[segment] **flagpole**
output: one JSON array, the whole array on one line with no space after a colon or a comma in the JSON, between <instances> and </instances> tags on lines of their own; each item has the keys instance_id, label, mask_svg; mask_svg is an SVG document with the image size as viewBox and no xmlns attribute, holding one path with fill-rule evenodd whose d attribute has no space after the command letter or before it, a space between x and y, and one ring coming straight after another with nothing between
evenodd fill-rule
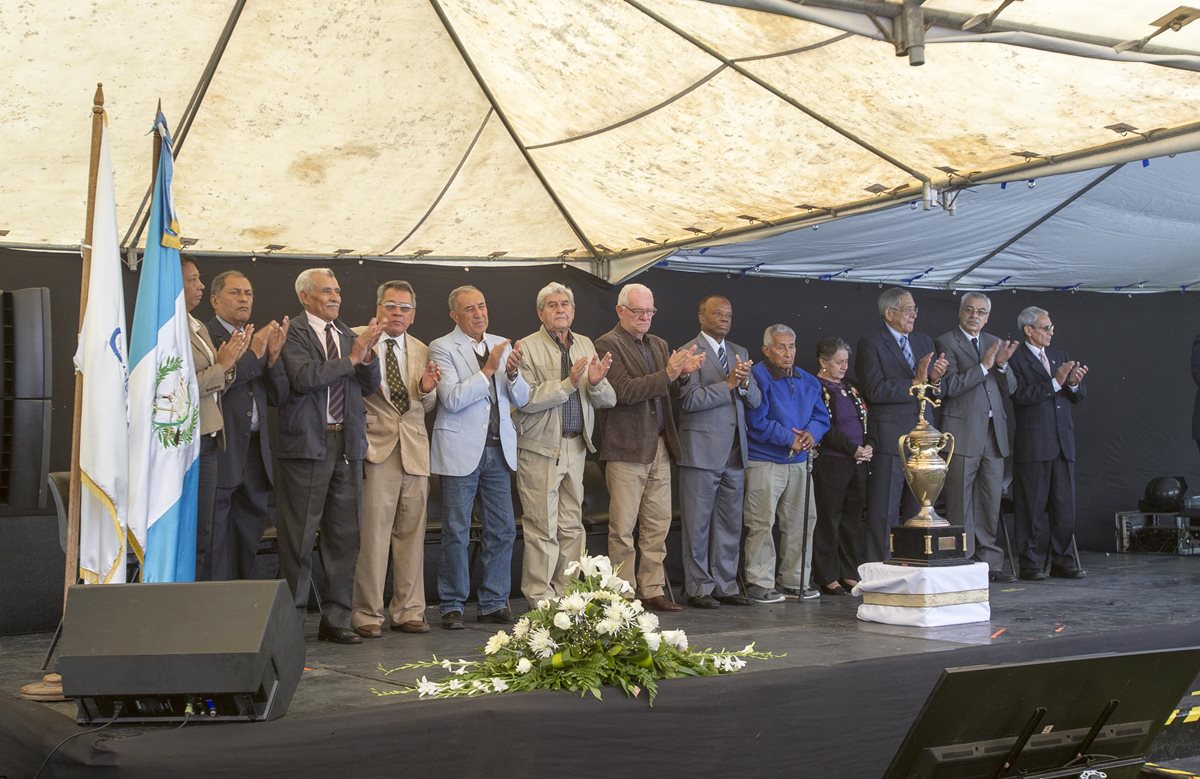
<instances>
[{"instance_id":1,"label":"flagpole","mask_svg":"<svg viewBox=\"0 0 1200 779\"><path fill-rule=\"evenodd\" d=\"M83 375L78 369L75 373L68 515L66 557L64 578L63 613L65 618L66 601L69 588L77 582L79 577L79 559L81 500L80 460L83 390ZM85 230L82 257L82 275L80 297L79 321L81 327L87 307L92 253L93 225L104 116L104 98L102 84L98 83L93 100L91 142Z\"/></svg>"}]
</instances>

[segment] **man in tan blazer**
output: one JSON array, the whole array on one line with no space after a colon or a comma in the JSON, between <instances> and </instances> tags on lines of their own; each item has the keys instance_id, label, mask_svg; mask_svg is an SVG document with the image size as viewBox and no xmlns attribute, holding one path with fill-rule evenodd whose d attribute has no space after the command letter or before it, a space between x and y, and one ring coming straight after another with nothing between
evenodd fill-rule
<instances>
[{"instance_id":1,"label":"man in tan blazer","mask_svg":"<svg viewBox=\"0 0 1200 779\"><path fill-rule=\"evenodd\" d=\"M189 313L190 341L200 400L200 423L201 443L198 488L196 562L196 581L203 581L212 579L212 559L211 554L214 504L217 479L217 450L224 449L223 416L220 401L221 395L236 378L236 364L251 343L253 327L226 342L218 349L213 343L206 327L190 313L199 305L205 290L196 261L186 256L181 258L185 303Z\"/></svg>"},{"instance_id":2,"label":"man in tan blazer","mask_svg":"<svg viewBox=\"0 0 1200 779\"><path fill-rule=\"evenodd\" d=\"M380 638L385 614L383 592L390 548L394 588L386 613L392 620L392 629L408 633L426 633L423 562L426 509L429 486L429 442L424 416L436 406L436 387L441 374L438 365L429 359L428 346L407 333L415 318L415 291L407 281L387 281L378 288L376 319L384 332L375 348L383 376L378 390L364 398L368 449L365 463L359 551L353 590L351 625L361 638Z\"/></svg>"}]
</instances>

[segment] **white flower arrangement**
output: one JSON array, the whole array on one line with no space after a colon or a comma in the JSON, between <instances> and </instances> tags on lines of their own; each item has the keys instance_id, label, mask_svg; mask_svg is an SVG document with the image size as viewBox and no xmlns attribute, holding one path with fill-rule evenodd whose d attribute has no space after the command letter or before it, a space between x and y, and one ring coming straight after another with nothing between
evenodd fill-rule
<instances>
[{"instance_id":1,"label":"white flower arrangement","mask_svg":"<svg viewBox=\"0 0 1200 779\"><path fill-rule=\"evenodd\" d=\"M602 698L601 688L606 685L619 686L628 696L637 697L644 688L652 705L660 679L733 673L745 667L747 658L764 659L783 656L755 650L753 642L738 652L689 649L688 637L683 630L661 630L657 615L645 611L627 582L619 577L606 556L584 556L566 569L568 575L580 577L569 582L566 594L552 601L542 600L513 626L511 633L501 630L487 639L482 660L429 660L379 670L388 675L405 670L440 667L451 674L445 681L430 681L423 675L408 692L416 692L423 698L459 697L540 689L569 690Z\"/></svg>"}]
</instances>

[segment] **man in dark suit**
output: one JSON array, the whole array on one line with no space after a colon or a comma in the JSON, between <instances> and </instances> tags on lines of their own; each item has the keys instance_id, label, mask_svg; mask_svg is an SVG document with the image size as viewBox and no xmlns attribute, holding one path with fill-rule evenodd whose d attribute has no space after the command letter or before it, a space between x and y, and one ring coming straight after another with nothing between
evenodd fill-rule
<instances>
[{"instance_id":1,"label":"man in dark suit","mask_svg":"<svg viewBox=\"0 0 1200 779\"><path fill-rule=\"evenodd\" d=\"M868 437L877 443L868 482L866 537L861 545L864 563L888 560L890 530L902 520L916 514L920 507L916 498L906 487L898 445L899 439L912 430L918 421L919 403L910 392L913 387L930 382L936 385L948 367L944 357L934 358L934 345L931 337L913 331L918 312L913 296L902 288L893 287L883 291L878 300L878 309L885 322L877 331L859 340L856 352L856 375L866 397L868 408ZM933 423L932 407L927 407L927 418Z\"/></svg>"},{"instance_id":2,"label":"man in dark suit","mask_svg":"<svg viewBox=\"0 0 1200 779\"><path fill-rule=\"evenodd\" d=\"M1003 400L1015 390L1015 380L1006 363L1020 344L1016 341L1004 341L981 331L990 316L991 300L981 293L969 292L962 296L959 312L959 327L937 338L934 347L946 358L948 367L941 383L941 429L954 436L954 454L949 464L944 491L950 522L964 526L967 556L989 565L989 579L994 582L1011 582L1016 578L1003 569L1003 551L998 542L999 512L1005 459L1010 453L1007 418Z\"/></svg>"},{"instance_id":3,"label":"man in dark suit","mask_svg":"<svg viewBox=\"0 0 1200 779\"><path fill-rule=\"evenodd\" d=\"M683 348L704 353L704 363L683 381L680 392L681 417L679 427L680 448L679 469L685 587L689 606L712 609L725 605L750 605L754 602L740 592L737 577L743 518L743 503L747 454L745 407L756 408L762 401L758 386L751 376L752 363L745 348L725 339L732 325L732 307L727 297L711 295L701 299L698 316L702 332Z\"/></svg>"},{"instance_id":4,"label":"man in dark suit","mask_svg":"<svg viewBox=\"0 0 1200 779\"><path fill-rule=\"evenodd\" d=\"M1197 392L1194 404L1192 427L1192 436L1200 448L1200 335L1197 335L1193 343L1191 359L1191 370L1193 379L1197 386Z\"/></svg>"},{"instance_id":5,"label":"man in dark suit","mask_svg":"<svg viewBox=\"0 0 1200 779\"><path fill-rule=\"evenodd\" d=\"M617 306L618 324L594 343L598 353L610 352L613 360L607 377L616 394L616 405L604 412L599 459L606 463L605 474L610 497L608 554L623 579L636 587L645 609L676 612L682 609L666 596L666 576L663 564L666 554L666 539L671 521L671 458L679 455L679 444L673 409L677 379L698 369L704 360L703 353L682 349L671 353L664 340L648 333L656 310L652 291L642 284L627 284L619 292ZM635 556L634 533L636 526L640 559Z\"/></svg>"},{"instance_id":6,"label":"man in dark suit","mask_svg":"<svg viewBox=\"0 0 1200 779\"><path fill-rule=\"evenodd\" d=\"M275 321L256 329L250 324L253 304L253 288L250 280L238 271L227 271L217 275L211 283L210 302L216 315L206 324L213 343L219 347L237 333L253 332L250 347L236 365L236 378L221 396L226 448L218 452L212 540L212 580L254 579L254 563L268 516L268 496L273 484L273 471L269 436L267 430L267 405L278 407L287 399L288 383L279 359L288 328L288 320L285 316L282 325Z\"/></svg>"},{"instance_id":7,"label":"man in dark suit","mask_svg":"<svg viewBox=\"0 0 1200 779\"><path fill-rule=\"evenodd\" d=\"M1050 575L1058 578L1081 579L1086 573L1079 568L1074 547L1075 497L1074 469L1076 454L1071 406L1086 398L1086 388L1082 382L1088 371L1086 365L1069 359L1063 350L1050 348L1054 327L1046 310L1030 306L1019 314L1018 323L1025 336L1025 344L1015 352L1010 362L1017 384L1013 397L1016 433L1015 438L1013 495L1020 574L1022 580L1046 579L1047 541L1049 546ZM1049 527L1043 512L1049 515Z\"/></svg>"},{"instance_id":8,"label":"man in dark suit","mask_svg":"<svg viewBox=\"0 0 1200 779\"><path fill-rule=\"evenodd\" d=\"M327 581L318 639L351 645L363 641L351 628L352 587L359 542L362 461L367 449L364 397L378 389L381 377L374 350L383 328L373 319L358 337L339 319L341 291L331 269L314 268L303 271L294 284L305 312L292 319L281 357L289 383L289 396L279 411L279 490L277 494L280 574L289 582L302 622L308 603L313 544L319 530L320 551Z\"/></svg>"}]
</instances>

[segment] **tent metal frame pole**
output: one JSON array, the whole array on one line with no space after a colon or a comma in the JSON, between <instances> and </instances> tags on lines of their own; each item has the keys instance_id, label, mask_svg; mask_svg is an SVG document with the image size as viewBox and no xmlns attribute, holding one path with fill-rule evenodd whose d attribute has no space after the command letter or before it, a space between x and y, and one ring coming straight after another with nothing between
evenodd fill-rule
<instances>
[{"instance_id":1,"label":"tent metal frame pole","mask_svg":"<svg viewBox=\"0 0 1200 779\"><path fill-rule=\"evenodd\" d=\"M1121 163L1110 168L1091 182L1074 193L1043 215L1011 237L996 248L958 274L947 283L948 288L954 288L959 281L979 268L1033 231L1122 168L1127 163Z\"/></svg>"},{"instance_id":2,"label":"tent metal frame pole","mask_svg":"<svg viewBox=\"0 0 1200 779\"><path fill-rule=\"evenodd\" d=\"M601 255L597 248L592 244L560 198L519 136L496 97L488 85L438 0L430 0L431 5L479 87L528 165L556 207L585 249L598 261Z\"/></svg>"},{"instance_id":3,"label":"tent metal frame pole","mask_svg":"<svg viewBox=\"0 0 1200 779\"><path fill-rule=\"evenodd\" d=\"M205 96L246 4L246 0L235 0L233 7L211 55L176 128L176 133L173 139L173 153L177 159ZM137 245L147 225L149 217L148 204L153 192L154 180L153 175L146 192L121 243L126 252L126 263L129 268L136 271L139 263Z\"/></svg>"}]
</instances>

